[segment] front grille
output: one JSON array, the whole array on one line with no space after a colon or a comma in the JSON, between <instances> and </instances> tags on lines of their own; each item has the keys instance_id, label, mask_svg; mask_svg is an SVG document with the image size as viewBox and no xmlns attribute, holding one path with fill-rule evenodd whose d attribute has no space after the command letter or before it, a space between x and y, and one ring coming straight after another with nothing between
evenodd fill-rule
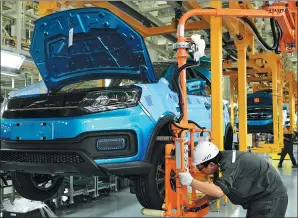
<instances>
[{"instance_id":1,"label":"front grille","mask_svg":"<svg viewBox=\"0 0 298 218\"><path fill-rule=\"evenodd\" d=\"M248 114L247 117L249 120L263 120L272 119L272 116L271 115L267 116L269 115L255 114Z\"/></svg>"},{"instance_id":2,"label":"front grille","mask_svg":"<svg viewBox=\"0 0 298 218\"><path fill-rule=\"evenodd\" d=\"M33 152L5 151L1 151L0 158L1 161L6 162L26 163L51 164L79 164L84 162L84 159L78 154L74 152Z\"/></svg>"}]
</instances>

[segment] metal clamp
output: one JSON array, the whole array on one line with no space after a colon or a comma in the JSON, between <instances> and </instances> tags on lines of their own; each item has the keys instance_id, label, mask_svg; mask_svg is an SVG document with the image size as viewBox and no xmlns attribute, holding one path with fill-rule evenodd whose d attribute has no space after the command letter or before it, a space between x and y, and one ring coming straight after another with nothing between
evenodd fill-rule
<instances>
[{"instance_id":1,"label":"metal clamp","mask_svg":"<svg viewBox=\"0 0 298 218\"><path fill-rule=\"evenodd\" d=\"M176 50L180 48L184 48L188 49L192 46L189 45L191 44L187 42L182 42L178 43L174 43L173 46L173 50Z\"/></svg>"}]
</instances>

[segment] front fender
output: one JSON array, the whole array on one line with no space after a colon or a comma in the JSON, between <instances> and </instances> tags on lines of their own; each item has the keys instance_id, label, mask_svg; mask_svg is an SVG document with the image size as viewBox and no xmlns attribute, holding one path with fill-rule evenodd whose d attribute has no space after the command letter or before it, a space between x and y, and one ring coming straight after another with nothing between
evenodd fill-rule
<instances>
[{"instance_id":1,"label":"front fender","mask_svg":"<svg viewBox=\"0 0 298 218\"><path fill-rule=\"evenodd\" d=\"M148 145L147 151L145 155L145 159L143 160L150 162L151 160L152 154L154 150L156 143L156 139L158 135L162 128L173 120L175 116L174 114L168 114L164 116L157 122L157 124L154 129Z\"/></svg>"}]
</instances>

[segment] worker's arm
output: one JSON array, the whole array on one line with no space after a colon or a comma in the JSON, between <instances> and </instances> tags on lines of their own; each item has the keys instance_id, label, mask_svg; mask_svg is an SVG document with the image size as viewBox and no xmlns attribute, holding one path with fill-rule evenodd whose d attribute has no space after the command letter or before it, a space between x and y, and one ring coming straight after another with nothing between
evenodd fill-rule
<instances>
[{"instance_id":1,"label":"worker's arm","mask_svg":"<svg viewBox=\"0 0 298 218\"><path fill-rule=\"evenodd\" d=\"M208 183L199 181L195 179L193 179L191 186L195 189L200 191L205 194L212 197L220 198L224 196L224 193L220 187L212 183Z\"/></svg>"},{"instance_id":2,"label":"worker's arm","mask_svg":"<svg viewBox=\"0 0 298 218\"><path fill-rule=\"evenodd\" d=\"M216 197L207 195L205 195L202 197L195 200L198 201L202 201L202 200L204 201L208 201L209 202L219 198Z\"/></svg>"},{"instance_id":3,"label":"worker's arm","mask_svg":"<svg viewBox=\"0 0 298 218\"><path fill-rule=\"evenodd\" d=\"M224 196L224 193L220 187L214 184L210 183L202 182L197 180L193 178L189 172L188 172L179 173L179 175L181 184L191 186L196 190L198 190L207 195L212 197L216 197L219 198Z\"/></svg>"}]
</instances>

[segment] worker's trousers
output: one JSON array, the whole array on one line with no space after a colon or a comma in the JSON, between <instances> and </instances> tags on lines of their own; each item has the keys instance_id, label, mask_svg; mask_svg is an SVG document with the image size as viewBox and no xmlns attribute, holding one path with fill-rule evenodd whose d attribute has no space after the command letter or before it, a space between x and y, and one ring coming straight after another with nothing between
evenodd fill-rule
<instances>
[{"instance_id":1,"label":"worker's trousers","mask_svg":"<svg viewBox=\"0 0 298 218\"><path fill-rule=\"evenodd\" d=\"M282 149L281 155L279 163L279 165L283 165L282 164L287 154L289 154L289 156L291 160L293 166L296 166L297 164L297 162L296 162L293 152L293 148L292 151L287 151L289 150Z\"/></svg>"},{"instance_id":2,"label":"worker's trousers","mask_svg":"<svg viewBox=\"0 0 298 218\"><path fill-rule=\"evenodd\" d=\"M288 196L286 193L285 195L275 198L272 200L266 201L262 201L260 200L252 203L249 208L248 208L246 217L249 218L260 217L278 217L280 218L285 217L286 212L288 204Z\"/></svg>"}]
</instances>

